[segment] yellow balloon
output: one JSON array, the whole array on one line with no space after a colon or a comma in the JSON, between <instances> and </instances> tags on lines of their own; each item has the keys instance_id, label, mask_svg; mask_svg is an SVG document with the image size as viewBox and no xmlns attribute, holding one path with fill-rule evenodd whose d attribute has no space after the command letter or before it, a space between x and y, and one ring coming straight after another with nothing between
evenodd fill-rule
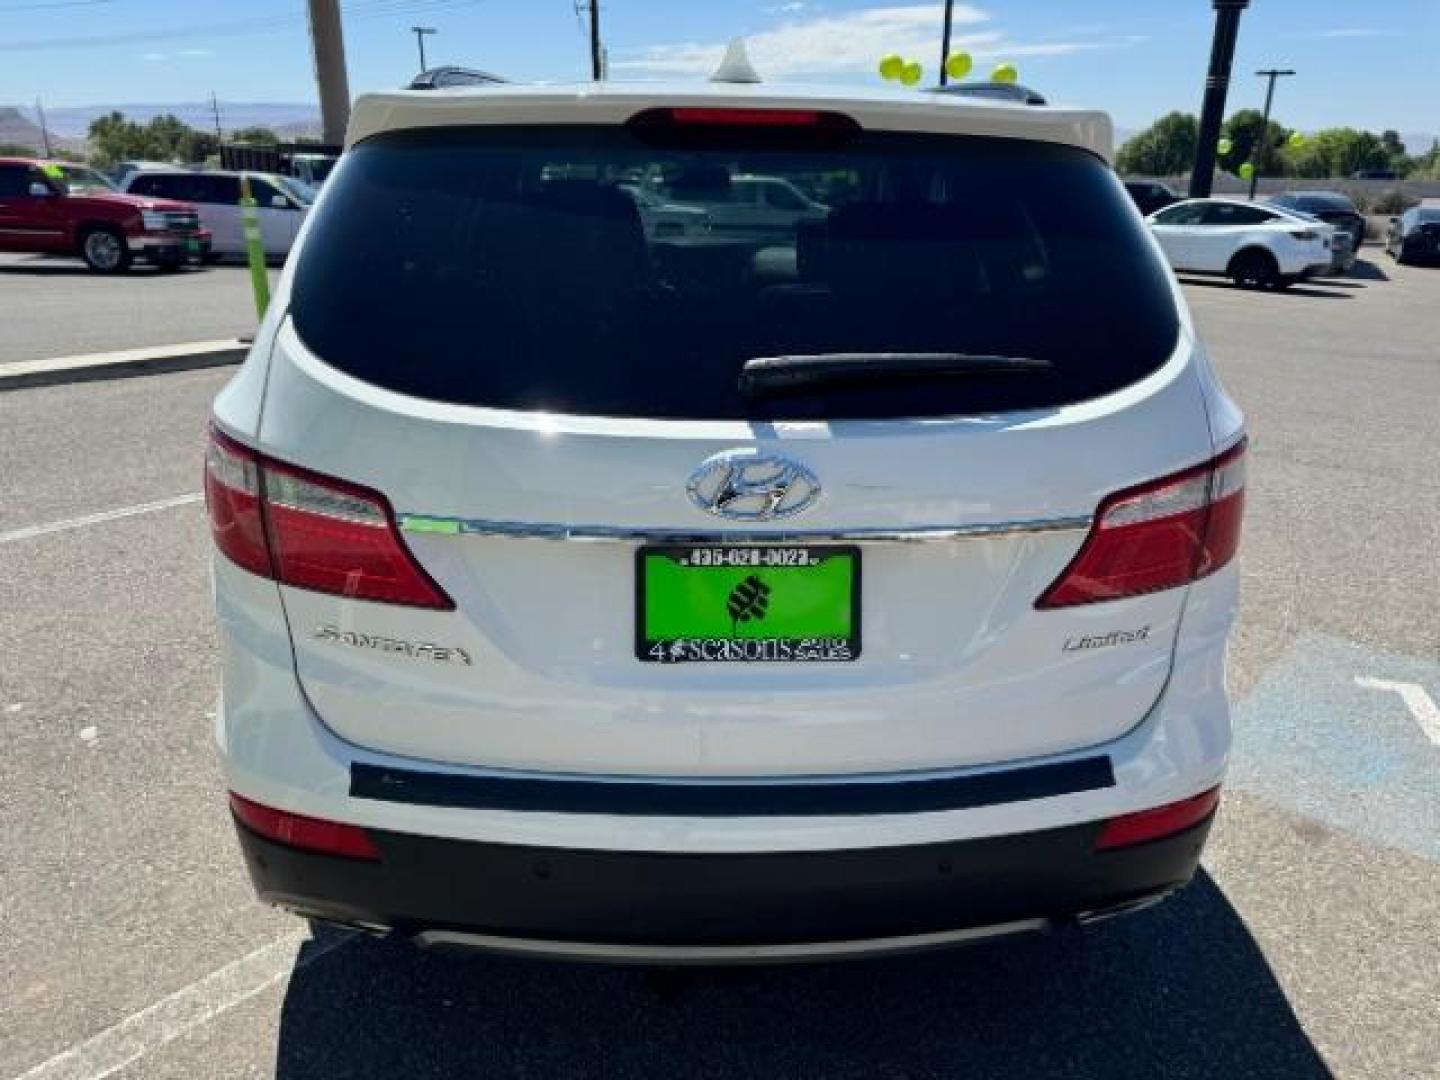
<instances>
[{"instance_id":1,"label":"yellow balloon","mask_svg":"<svg viewBox=\"0 0 1440 1080\"><path fill-rule=\"evenodd\" d=\"M958 52L950 55L947 59L945 65L946 74L952 79L961 80L969 74L973 67L973 60L970 54L963 52Z\"/></svg>"},{"instance_id":2,"label":"yellow balloon","mask_svg":"<svg viewBox=\"0 0 1440 1080\"><path fill-rule=\"evenodd\" d=\"M892 53L884 55L879 62L879 73L885 80L895 80L900 78L905 65L902 57L897 54Z\"/></svg>"},{"instance_id":3,"label":"yellow balloon","mask_svg":"<svg viewBox=\"0 0 1440 1080\"><path fill-rule=\"evenodd\" d=\"M904 86L915 86L920 82L923 75L923 67L919 62L911 61L904 64L899 78Z\"/></svg>"},{"instance_id":4,"label":"yellow balloon","mask_svg":"<svg viewBox=\"0 0 1440 1080\"><path fill-rule=\"evenodd\" d=\"M1013 84L1018 81L1018 71L1015 65L1010 63L1002 63L993 70L991 80L996 83Z\"/></svg>"},{"instance_id":5,"label":"yellow balloon","mask_svg":"<svg viewBox=\"0 0 1440 1080\"><path fill-rule=\"evenodd\" d=\"M1249 162L1245 162L1238 168L1238 174L1242 179L1249 180L1255 175L1255 168L1253 164Z\"/></svg>"}]
</instances>

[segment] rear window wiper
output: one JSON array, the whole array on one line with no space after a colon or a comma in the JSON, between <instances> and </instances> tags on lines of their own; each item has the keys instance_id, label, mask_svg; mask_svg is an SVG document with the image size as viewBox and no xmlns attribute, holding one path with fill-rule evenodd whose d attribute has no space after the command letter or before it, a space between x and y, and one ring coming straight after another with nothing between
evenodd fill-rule
<instances>
[{"instance_id":1,"label":"rear window wiper","mask_svg":"<svg viewBox=\"0 0 1440 1080\"><path fill-rule=\"evenodd\" d=\"M824 386L886 381L958 378L978 376L1049 373L1053 367L1048 359L959 353L879 352L856 352L807 355L784 355L752 358L746 362L739 376L739 387L742 393L751 397Z\"/></svg>"}]
</instances>

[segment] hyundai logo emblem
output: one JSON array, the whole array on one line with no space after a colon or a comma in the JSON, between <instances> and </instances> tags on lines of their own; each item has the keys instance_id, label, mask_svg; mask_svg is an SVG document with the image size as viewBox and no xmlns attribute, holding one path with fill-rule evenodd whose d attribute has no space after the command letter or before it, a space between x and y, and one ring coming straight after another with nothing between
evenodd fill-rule
<instances>
[{"instance_id":1,"label":"hyundai logo emblem","mask_svg":"<svg viewBox=\"0 0 1440 1080\"><path fill-rule=\"evenodd\" d=\"M820 482L810 470L789 458L746 450L722 452L708 459L688 478L687 491L692 502L699 508L716 516L743 521L763 521L793 516L809 508L821 495Z\"/></svg>"}]
</instances>

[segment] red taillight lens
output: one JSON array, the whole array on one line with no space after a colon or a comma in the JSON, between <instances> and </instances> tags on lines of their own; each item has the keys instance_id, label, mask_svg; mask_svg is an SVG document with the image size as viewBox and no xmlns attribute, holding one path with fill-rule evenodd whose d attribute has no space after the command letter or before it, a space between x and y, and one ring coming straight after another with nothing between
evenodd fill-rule
<instances>
[{"instance_id":1,"label":"red taillight lens","mask_svg":"<svg viewBox=\"0 0 1440 1080\"><path fill-rule=\"evenodd\" d=\"M815 110L731 108L681 108L666 109L671 122L679 124L759 126L814 126L822 123L823 114Z\"/></svg>"},{"instance_id":2,"label":"red taillight lens","mask_svg":"<svg viewBox=\"0 0 1440 1080\"><path fill-rule=\"evenodd\" d=\"M245 569L295 587L371 601L452 611L454 603L415 560L401 537L387 500L376 491L266 458L213 430L207 465L207 498L215 539L220 551Z\"/></svg>"},{"instance_id":3,"label":"red taillight lens","mask_svg":"<svg viewBox=\"0 0 1440 1080\"><path fill-rule=\"evenodd\" d=\"M1193 797L1147 810L1115 817L1106 821L1095 843L1096 851L1131 846L1173 835L1195 826L1209 817L1217 808L1221 790L1217 787Z\"/></svg>"},{"instance_id":4,"label":"red taillight lens","mask_svg":"<svg viewBox=\"0 0 1440 1080\"><path fill-rule=\"evenodd\" d=\"M253 452L212 429L206 460L205 493L214 542L221 552L242 568L266 577L273 577L260 502L259 467Z\"/></svg>"},{"instance_id":5,"label":"red taillight lens","mask_svg":"<svg viewBox=\"0 0 1440 1080\"><path fill-rule=\"evenodd\" d=\"M365 829L358 826L309 817L275 809L246 799L232 792L229 797L232 811L241 823L263 837L288 846L349 858L378 861L382 855Z\"/></svg>"},{"instance_id":6,"label":"red taillight lens","mask_svg":"<svg viewBox=\"0 0 1440 1080\"><path fill-rule=\"evenodd\" d=\"M1048 609L1133 596L1183 585L1216 571L1231 560L1238 549L1243 508L1245 475L1244 440L1207 464L1111 495L1101 504L1086 542L1067 568L1036 603L1037 608Z\"/></svg>"}]
</instances>

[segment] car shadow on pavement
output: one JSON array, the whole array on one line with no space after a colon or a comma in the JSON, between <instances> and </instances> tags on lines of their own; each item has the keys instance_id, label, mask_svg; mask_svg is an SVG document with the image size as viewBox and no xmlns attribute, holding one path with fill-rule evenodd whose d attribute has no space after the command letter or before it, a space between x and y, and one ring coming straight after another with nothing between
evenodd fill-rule
<instances>
[{"instance_id":1,"label":"car shadow on pavement","mask_svg":"<svg viewBox=\"0 0 1440 1080\"><path fill-rule=\"evenodd\" d=\"M1350 293L1341 291L1330 291L1317 287L1337 284L1324 279L1314 280L1303 285L1297 284L1284 289L1245 289L1227 279L1214 277L1180 276L1181 285L1240 291L1247 291L1269 296L1338 299L1350 300L1354 298Z\"/></svg>"},{"instance_id":2,"label":"car shadow on pavement","mask_svg":"<svg viewBox=\"0 0 1440 1080\"><path fill-rule=\"evenodd\" d=\"M701 1077L1137 1077L1281 1077L1304 1080L1332 1075L1301 1028L1256 942L1218 887L1203 872L1185 892L1154 909L1076 932L1016 939L910 958L807 966L669 971L514 960L464 953L422 951L406 944L358 938L316 960L296 967L283 1005L275 1071L280 1080L329 1080L342 1077L571 1076Z\"/></svg>"},{"instance_id":3,"label":"car shadow on pavement","mask_svg":"<svg viewBox=\"0 0 1440 1080\"><path fill-rule=\"evenodd\" d=\"M0 265L0 276L57 277L88 277L100 280L108 277L89 270L83 263L67 263L35 262L17 264L9 263ZM139 275L173 277L181 274L207 271L209 267L201 265L190 265L175 271L164 270L138 262L123 274L107 276L114 279Z\"/></svg>"},{"instance_id":4,"label":"car shadow on pavement","mask_svg":"<svg viewBox=\"0 0 1440 1080\"><path fill-rule=\"evenodd\" d=\"M1347 272L1347 276L1356 279L1371 281L1387 281L1391 278L1377 263L1362 258L1357 260Z\"/></svg>"}]
</instances>

